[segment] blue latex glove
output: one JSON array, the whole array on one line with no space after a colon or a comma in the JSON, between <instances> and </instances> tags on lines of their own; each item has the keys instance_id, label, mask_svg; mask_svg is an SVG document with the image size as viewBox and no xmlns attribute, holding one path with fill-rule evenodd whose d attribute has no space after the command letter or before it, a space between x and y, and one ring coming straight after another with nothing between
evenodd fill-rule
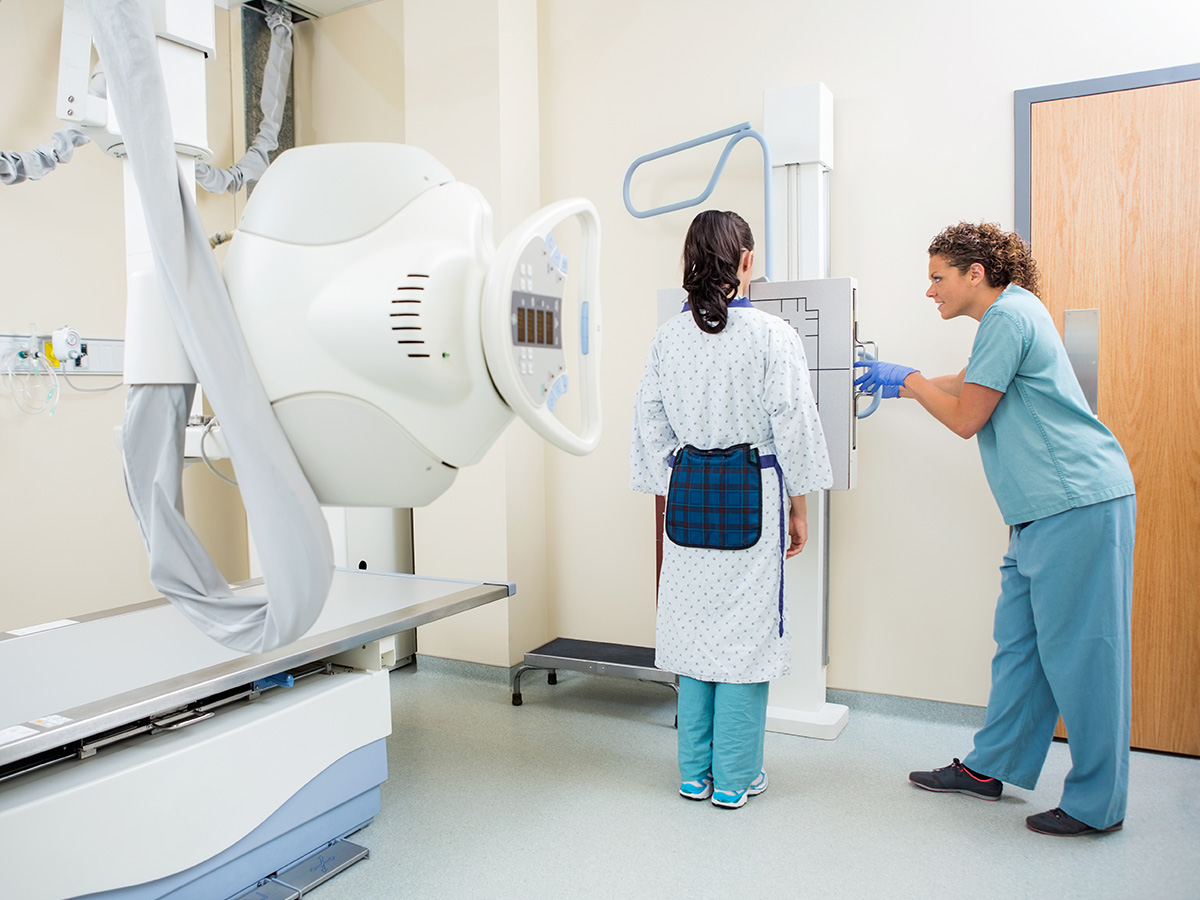
<instances>
[{"instance_id":1,"label":"blue latex glove","mask_svg":"<svg viewBox=\"0 0 1200 900\"><path fill-rule=\"evenodd\" d=\"M898 392L907 376L920 370L897 364L872 360L862 360L855 363L855 367L868 369L854 381L855 385L868 394L880 391L883 398L888 399L898 398Z\"/></svg>"}]
</instances>

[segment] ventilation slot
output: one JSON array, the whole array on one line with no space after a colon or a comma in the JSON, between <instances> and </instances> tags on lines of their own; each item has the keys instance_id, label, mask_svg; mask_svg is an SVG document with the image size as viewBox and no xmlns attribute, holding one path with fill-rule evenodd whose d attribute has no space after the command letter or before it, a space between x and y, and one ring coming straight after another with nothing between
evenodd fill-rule
<instances>
[{"instance_id":1,"label":"ventilation slot","mask_svg":"<svg viewBox=\"0 0 1200 900\"><path fill-rule=\"evenodd\" d=\"M424 341L421 337L422 328L419 322L421 297L420 293L425 289L423 284L405 284L397 287L397 296L391 300L391 309L389 313L390 327L396 338L396 343L402 347L411 351L415 351L424 346ZM418 352L407 352L408 358L430 358L430 353ZM408 273L407 279L428 279L430 275L419 273Z\"/></svg>"}]
</instances>

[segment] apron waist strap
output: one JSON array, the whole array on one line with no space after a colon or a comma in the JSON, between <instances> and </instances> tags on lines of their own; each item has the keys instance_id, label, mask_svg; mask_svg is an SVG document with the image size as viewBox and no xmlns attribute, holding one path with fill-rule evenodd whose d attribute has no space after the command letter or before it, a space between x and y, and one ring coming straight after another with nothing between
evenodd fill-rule
<instances>
[{"instance_id":1,"label":"apron waist strap","mask_svg":"<svg viewBox=\"0 0 1200 900\"><path fill-rule=\"evenodd\" d=\"M777 457L775 454L760 454L759 459L760 468L764 469L779 468ZM668 466L673 468L675 463L677 451L670 454L668 458Z\"/></svg>"}]
</instances>

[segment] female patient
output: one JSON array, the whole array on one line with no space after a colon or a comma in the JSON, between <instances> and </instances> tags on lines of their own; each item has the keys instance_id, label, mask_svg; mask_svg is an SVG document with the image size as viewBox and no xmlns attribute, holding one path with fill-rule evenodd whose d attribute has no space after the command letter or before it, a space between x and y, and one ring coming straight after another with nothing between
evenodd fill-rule
<instances>
[{"instance_id":1,"label":"female patient","mask_svg":"<svg viewBox=\"0 0 1200 900\"><path fill-rule=\"evenodd\" d=\"M688 230L683 253L684 286L688 299L683 311L660 327L651 343L635 405L631 454L631 489L668 496L656 632L656 665L679 675L678 750L682 797L734 809L767 789L763 752L769 680L789 672L790 643L783 599L783 559L801 552L807 538L805 494L832 485L832 475L800 337L785 320L753 308L747 298L753 263L753 238L747 223L733 212L707 211L697 216Z\"/></svg>"}]
</instances>

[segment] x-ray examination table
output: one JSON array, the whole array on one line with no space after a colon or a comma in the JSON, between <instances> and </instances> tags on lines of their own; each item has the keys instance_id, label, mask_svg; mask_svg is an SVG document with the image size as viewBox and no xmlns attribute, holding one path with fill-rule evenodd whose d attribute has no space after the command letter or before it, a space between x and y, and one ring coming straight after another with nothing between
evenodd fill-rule
<instances>
[{"instance_id":1,"label":"x-ray examination table","mask_svg":"<svg viewBox=\"0 0 1200 900\"><path fill-rule=\"evenodd\" d=\"M267 653L243 656L208 639L163 599L0 636L0 840L8 860L0 869L0 897L46 900L76 897L220 900L370 822L379 809L379 785L387 778L384 740L391 730L386 653L377 653L374 665L354 656L394 634L513 594L513 585L454 581L338 569L323 613L302 639ZM265 591L257 580L238 587L237 591Z\"/></svg>"}]
</instances>

